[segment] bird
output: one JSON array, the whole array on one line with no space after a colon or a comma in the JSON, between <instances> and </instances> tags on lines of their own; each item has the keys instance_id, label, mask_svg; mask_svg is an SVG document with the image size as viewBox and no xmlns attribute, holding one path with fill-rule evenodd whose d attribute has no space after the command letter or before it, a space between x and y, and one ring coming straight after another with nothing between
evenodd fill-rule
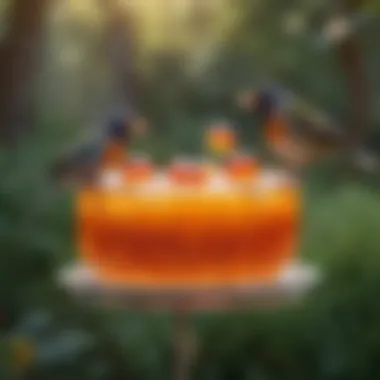
<instances>
[{"instance_id":1,"label":"bird","mask_svg":"<svg viewBox=\"0 0 380 380\"><path fill-rule=\"evenodd\" d=\"M298 170L320 161L326 158L347 152L353 156L355 165L368 171L379 171L380 167L376 155L361 147L354 151L349 151L351 147L348 133L327 115L292 93L276 86L268 86L253 90L243 90L237 94L236 102L239 107L256 115L262 128L268 148L272 153L284 166Z\"/></svg>"},{"instance_id":2,"label":"bird","mask_svg":"<svg viewBox=\"0 0 380 380\"><path fill-rule=\"evenodd\" d=\"M51 172L53 179L61 183L68 183L91 184L96 180L98 174L103 170L112 167L116 167L123 163L128 149L130 147L132 139L135 135L141 135L145 134L147 126L146 120L137 115L128 113L126 114L118 114L110 116L102 129L102 135L94 141L87 141L58 159L54 164Z\"/></svg>"}]
</instances>

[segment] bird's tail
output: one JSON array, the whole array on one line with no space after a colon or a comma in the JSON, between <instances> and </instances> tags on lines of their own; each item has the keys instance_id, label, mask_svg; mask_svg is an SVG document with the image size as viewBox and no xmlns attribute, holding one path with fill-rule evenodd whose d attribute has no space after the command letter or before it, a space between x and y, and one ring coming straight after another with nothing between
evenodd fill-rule
<instances>
[{"instance_id":1,"label":"bird's tail","mask_svg":"<svg viewBox=\"0 0 380 380\"><path fill-rule=\"evenodd\" d=\"M77 184L88 184L93 183L96 179L98 168L97 164L85 164L70 157L59 160L51 167L50 172L50 178L53 182L58 183L62 185Z\"/></svg>"}]
</instances>

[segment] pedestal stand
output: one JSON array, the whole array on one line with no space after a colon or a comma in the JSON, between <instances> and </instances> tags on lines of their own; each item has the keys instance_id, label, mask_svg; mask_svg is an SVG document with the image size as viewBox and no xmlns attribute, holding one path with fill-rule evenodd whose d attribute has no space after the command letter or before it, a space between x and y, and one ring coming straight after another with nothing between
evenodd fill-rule
<instances>
[{"instance_id":1,"label":"pedestal stand","mask_svg":"<svg viewBox=\"0 0 380 380\"><path fill-rule=\"evenodd\" d=\"M62 270L59 280L74 296L84 302L100 304L104 306L129 309L150 310L171 310L173 314L174 361L173 376L174 380L190 380L191 367L194 360L196 348L196 337L191 325L190 316L194 313L201 310L218 310L258 308L278 306L296 301L308 292L320 280L320 273L316 268L299 262L291 264L281 272L276 280L270 283L257 283L235 286L201 288L149 289L105 284L99 280L91 269L78 262Z\"/></svg>"}]
</instances>

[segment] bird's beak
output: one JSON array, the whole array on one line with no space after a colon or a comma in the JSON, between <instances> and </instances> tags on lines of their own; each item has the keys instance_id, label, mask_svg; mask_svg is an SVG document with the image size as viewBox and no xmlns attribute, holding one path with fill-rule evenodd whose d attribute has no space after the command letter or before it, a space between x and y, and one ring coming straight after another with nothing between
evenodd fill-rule
<instances>
[{"instance_id":1,"label":"bird's beak","mask_svg":"<svg viewBox=\"0 0 380 380\"><path fill-rule=\"evenodd\" d=\"M236 103L238 107L244 110L251 111L255 110L257 108L258 102L258 92L256 91L250 90L246 90L238 93L236 97Z\"/></svg>"},{"instance_id":2,"label":"bird's beak","mask_svg":"<svg viewBox=\"0 0 380 380\"><path fill-rule=\"evenodd\" d=\"M133 131L135 135L140 136L145 136L147 133L148 127L148 123L146 119L142 118L137 118L133 123Z\"/></svg>"}]
</instances>

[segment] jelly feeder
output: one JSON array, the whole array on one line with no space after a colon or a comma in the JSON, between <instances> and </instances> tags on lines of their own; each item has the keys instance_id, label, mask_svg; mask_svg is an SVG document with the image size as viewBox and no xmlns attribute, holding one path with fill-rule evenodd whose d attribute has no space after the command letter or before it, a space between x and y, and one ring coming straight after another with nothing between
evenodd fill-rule
<instances>
[{"instance_id":1,"label":"jelly feeder","mask_svg":"<svg viewBox=\"0 0 380 380\"><path fill-rule=\"evenodd\" d=\"M283 173L265 168L254 157L236 152L211 172L200 161L176 159L166 168L156 168L147 158L133 159L120 165L122 183L118 182L117 191L109 186L103 188L101 180L96 187L81 189L77 195L78 261L63 270L61 280L73 294L83 300L112 306L153 310L165 309L174 312L178 352L174 376L178 379L187 379L189 375L191 348L184 336L190 332L189 315L201 310L241 308L259 308L292 302L304 294L319 278L316 268L299 261L296 255L299 231L301 197L299 183ZM205 137L211 150L233 150L233 130L214 130ZM137 181L140 185L139 191L128 191ZM236 184L244 178L244 189Z\"/></svg>"}]
</instances>

